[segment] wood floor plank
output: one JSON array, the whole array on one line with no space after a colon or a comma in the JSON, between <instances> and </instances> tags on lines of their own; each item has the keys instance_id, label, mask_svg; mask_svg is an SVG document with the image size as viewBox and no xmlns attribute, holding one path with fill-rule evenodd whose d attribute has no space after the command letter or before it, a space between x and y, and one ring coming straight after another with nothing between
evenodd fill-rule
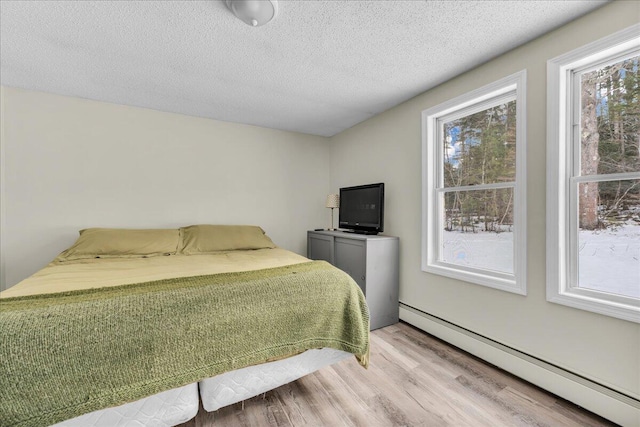
<instances>
[{"instance_id":1,"label":"wood floor plank","mask_svg":"<svg viewBox=\"0 0 640 427\"><path fill-rule=\"evenodd\" d=\"M282 398L283 406L288 415L293 425L344 425L348 417L341 417L338 411L335 411L327 399L327 395L323 392L323 388L314 376L307 376L289 384L290 388L284 387L280 388L286 390L286 394L279 390L278 395Z\"/></svg>"},{"instance_id":2,"label":"wood floor plank","mask_svg":"<svg viewBox=\"0 0 640 427\"><path fill-rule=\"evenodd\" d=\"M408 397L419 405L422 410L418 414L421 418L421 422L425 422L429 425L448 425L452 420L457 420L458 424L467 417L467 413L474 412L470 405L451 393L451 385L456 379L447 375L441 376L440 372L432 372L428 369L423 369L421 365L411 370L406 370L392 360L382 355L376 361L376 367L379 367L386 377L392 378L394 382L398 384L404 395L396 395L396 399L404 399ZM438 408L437 412L431 408Z\"/></svg>"},{"instance_id":3,"label":"wood floor plank","mask_svg":"<svg viewBox=\"0 0 640 427\"><path fill-rule=\"evenodd\" d=\"M492 397L505 387L494 382L489 384L492 388L484 387L476 387L474 391L468 387L468 382L460 382L464 374L476 376L467 364L460 362L450 346L444 346L436 342L427 344L420 342L418 347L424 357L420 367L412 373L413 379L408 379L404 382L409 383L415 380L425 385L430 390L435 390L439 401L432 401L428 403L441 409L448 408L443 412L448 415L448 419L453 426L462 424L475 426L482 425L507 425L513 422L509 412L504 411L503 406ZM402 337L393 335L396 345L404 350L408 349L416 343L411 338L404 342ZM427 394L423 387L422 396L423 400ZM420 394L420 388L415 392ZM483 393L478 393L479 389Z\"/></svg>"},{"instance_id":4,"label":"wood floor plank","mask_svg":"<svg viewBox=\"0 0 640 427\"><path fill-rule=\"evenodd\" d=\"M417 367L420 363L416 360L398 349L394 345L392 341L389 341L387 336L384 332L380 331L379 334L372 334L371 337L372 346L376 346L379 347L391 356L396 363L400 363L404 365L407 369L413 369Z\"/></svg>"},{"instance_id":5,"label":"wood floor plank","mask_svg":"<svg viewBox=\"0 0 640 427\"><path fill-rule=\"evenodd\" d=\"M559 425L575 427L581 426L573 420L566 417L559 412L547 410L541 403L527 395L519 392L513 388L507 387L499 393L500 399L510 408L528 425L548 425L552 426Z\"/></svg>"},{"instance_id":6,"label":"wood floor plank","mask_svg":"<svg viewBox=\"0 0 640 427\"><path fill-rule=\"evenodd\" d=\"M201 407L195 419L178 427L273 427L328 426L378 427L395 426L419 426L432 427L443 426L496 427L505 426L601 427L615 425L606 420L495 367L407 324L400 323L371 332L371 362L368 370L363 369L353 358L328 367L260 396L245 401L244 410L240 403L208 413Z\"/></svg>"},{"instance_id":7,"label":"wood floor plank","mask_svg":"<svg viewBox=\"0 0 640 427\"><path fill-rule=\"evenodd\" d=\"M372 334L372 356L368 376L378 391L377 399L382 400L392 420L401 425L447 425L441 415L428 410L407 392L419 389L423 395L427 390L415 381L412 371L419 365L412 363L408 365L399 361L394 357L401 353L397 351L387 352L384 346L379 345L381 338L376 334Z\"/></svg>"},{"instance_id":8,"label":"wood floor plank","mask_svg":"<svg viewBox=\"0 0 640 427\"><path fill-rule=\"evenodd\" d=\"M389 387L389 381L382 381L380 372L377 372L373 365L369 367L368 374L365 380L361 375L361 367L357 370L353 369L353 365L351 365L351 370L345 376L351 380L346 381L348 389L353 393L357 393L361 392L365 399L368 409L375 414L377 418L381 420L382 425L411 425L408 418L402 413L410 408L405 408L407 402L396 402L402 404L400 407L388 399L386 395L396 392ZM341 366L336 366L336 371L344 375L344 371L340 370Z\"/></svg>"},{"instance_id":9,"label":"wood floor plank","mask_svg":"<svg viewBox=\"0 0 640 427\"><path fill-rule=\"evenodd\" d=\"M367 403L358 394L353 392L341 376L331 367L327 369L323 369L313 374L320 382L326 393L332 398L331 403L334 408L338 408L343 411L350 421L350 425L357 427L367 427L373 424L383 425L380 418L373 412L369 408ZM343 405L347 401L352 403L349 405Z\"/></svg>"}]
</instances>

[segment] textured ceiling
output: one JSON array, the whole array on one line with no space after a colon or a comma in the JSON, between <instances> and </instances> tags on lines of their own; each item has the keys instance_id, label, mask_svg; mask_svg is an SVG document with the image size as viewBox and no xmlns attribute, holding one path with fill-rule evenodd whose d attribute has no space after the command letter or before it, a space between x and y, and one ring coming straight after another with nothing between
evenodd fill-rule
<instances>
[{"instance_id":1,"label":"textured ceiling","mask_svg":"<svg viewBox=\"0 0 640 427\"><path fill-rule=\"evenodd\" d=\"M280 1L278 18L263 27L251 28L232 15L222 1L0 1L0 81L5 85L272 128L331 136L402 102L434 86L603 5L603 1Z\"/></svg>"}]
</instances>

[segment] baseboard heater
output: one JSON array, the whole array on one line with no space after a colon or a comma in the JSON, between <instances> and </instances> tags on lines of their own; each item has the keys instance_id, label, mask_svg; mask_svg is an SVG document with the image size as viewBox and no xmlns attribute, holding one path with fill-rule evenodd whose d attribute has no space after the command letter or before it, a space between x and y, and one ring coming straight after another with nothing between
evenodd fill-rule
<instances>
[{"instance_id":1,"label":"baseboard heater","mask_svg":"<svg viewBox=\"0 0 640 427\"><path fill-rule=\"evenodd\" d=\"M640 400L535 357L505 345L401 302L400 307L400 319L525 380L618 424L625 426L640 426Z\"/></svg>"}]
</instances>

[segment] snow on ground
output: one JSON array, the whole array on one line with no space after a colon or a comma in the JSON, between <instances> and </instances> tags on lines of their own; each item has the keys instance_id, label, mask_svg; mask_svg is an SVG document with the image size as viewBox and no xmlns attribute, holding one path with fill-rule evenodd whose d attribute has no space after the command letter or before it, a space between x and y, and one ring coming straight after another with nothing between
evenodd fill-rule
<instances>
[{"instance_id":1,"label":"snow on ground","mask_svg":"<svg viewBox=\"0 0 640 427\"><path fill-rule=\"evenodd\" d=\"M640 298L640 224L629 222L623 225L605 230L591 231L579 231L579 279L580 287L621 295ZM490 232L463 233L458 231L444 231L442 261L458 265L481 268L513 274L513 232L496 233Z\"/></svg>"},{"instance_id":2,"label":"snow on ground","mask_svg":"<svg viewBox=\"0 0 640 427\"><path fill-rule=\"evenodd\" d=\"M580 287L606 292L640 298L640 224L632 224L628 221L627 224L610 229L597 231L587 231L581 230L579 234L579 279Z\"/></svg>"},{"instance_id":3,"label":"snow on ground","mask_svg":"<svg viewBox=\"0 0 640 427\"><path fill-rule=\"evenodd\" d=\"M442 261L458 265L481 268L506 273L513 273L513 232L503 232L499 233L478 231L476 232L444 231L443 236L443 254Z\"/></svg>"}]
</instances>

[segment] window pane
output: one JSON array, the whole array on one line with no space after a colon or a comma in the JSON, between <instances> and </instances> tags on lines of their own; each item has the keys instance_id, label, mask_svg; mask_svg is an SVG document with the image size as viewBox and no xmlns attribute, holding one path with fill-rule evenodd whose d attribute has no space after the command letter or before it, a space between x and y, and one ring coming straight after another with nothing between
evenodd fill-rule
<instances>
[{"instance_id":1,"label":"window pane","mask_svg":"<svg viewBox=\"0 0 640 427\"><path fill-rule=\"evenodd\" d=\"M640 140L639 136L640 130L640 55L581 75L581 133L580 137L581 153L581 175L604 174L640 171Z\"/></svg>"},{"instance_id":2,"label":"window pane","mask_svg":"<svg viewBox=\"0 0 640 427\"><path fill-rule=\"evenodd\" d=\"M578 287L592 289L619 295L640 298L640 179L634 180L580 183L579 188L579 205L578 278ZM589 223L592 218L596 219Z\"/></svg>"},{"instance_id":3,"label":"window pane","mask_svg":"<svg viewBox=\"0 0 640 427\"><path fill-rule=\"evenodd\" d=\"M440 261L460 265L507 273L513 273L513 187L503 189L481 190L446 192L444 196L445 205L442 246L440 253Z\"/></svg>"},{"instance_id":4,"label":"window pane","mask_svg":"<svg viewBox=\"0 0 640 427\"><path fill-rule=\"evenodd\" d=\"M443 129L444 183L445 187L461 186L515 181L516 151L516 101L510 101L465 117L444 123Z\"/></svg>"}]
</instances>

